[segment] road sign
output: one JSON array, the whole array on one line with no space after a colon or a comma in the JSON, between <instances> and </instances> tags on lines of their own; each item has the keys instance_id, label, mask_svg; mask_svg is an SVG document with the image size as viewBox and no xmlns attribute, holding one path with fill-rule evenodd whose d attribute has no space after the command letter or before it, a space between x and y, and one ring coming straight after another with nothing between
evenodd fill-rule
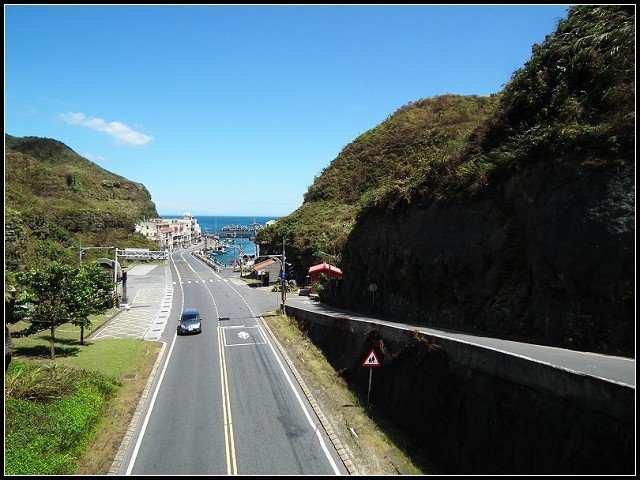
<instances>
[{"instance_id":1,"label":"road sign","mask_svg":"<svg viewBox=\"0 0 640 480\"><path fill-rule=\"evenodd\" d=\"M371 351L365 359L362 364L363 367L377 367L381 366L381 364L378 359L375 353L374 349L371 350Z\"/></svg>"}]
</instances>

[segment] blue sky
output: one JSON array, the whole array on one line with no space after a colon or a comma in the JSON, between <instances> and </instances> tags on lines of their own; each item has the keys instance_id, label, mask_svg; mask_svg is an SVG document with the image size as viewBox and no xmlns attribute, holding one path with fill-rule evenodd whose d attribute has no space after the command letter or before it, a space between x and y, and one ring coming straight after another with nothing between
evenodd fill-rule
<instances>
[{"instance_id":1,"label":"blue sky","mask_svg":"<svg viewBox=\"0 0 640 480\"><path fill-rule=\"evenodd\" d=\"M387 6L165 5L57 6L5 5L5 133L15 136L36 136L56 139L107 170L146 185L160 215L173 215L188 211L196 215L285 216L297 209L314 178L356 137L379 124L405 104L443 94L488 95L500 91L515 72L530 58L532 45L555 31L558 21L567 17L568 5L494 6Z\"/></svg>"}]
</instances>

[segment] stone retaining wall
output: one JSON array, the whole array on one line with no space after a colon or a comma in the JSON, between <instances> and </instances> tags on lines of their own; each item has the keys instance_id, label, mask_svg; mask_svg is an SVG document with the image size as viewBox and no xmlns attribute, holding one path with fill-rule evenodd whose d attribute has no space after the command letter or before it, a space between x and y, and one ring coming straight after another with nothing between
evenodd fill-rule
<instances>
[{"instance_id":1,"label":"stone retaining wall","mask_svg":"<svg viewBox=\"0 0 640 480\"><path fill-rule=\"evenodd\" d=\"M369 369L360 365L371 348L375 348L383 367L373 369L370 399L373 408L387 417L416 442L417 446L446 474L634 474L635 467L635 388L572 372L494 350L396 328L321 314L287 306L287 312L322 350L335 369L340 372L365 404L367 396Z\"/></svg>"}]
</instances>

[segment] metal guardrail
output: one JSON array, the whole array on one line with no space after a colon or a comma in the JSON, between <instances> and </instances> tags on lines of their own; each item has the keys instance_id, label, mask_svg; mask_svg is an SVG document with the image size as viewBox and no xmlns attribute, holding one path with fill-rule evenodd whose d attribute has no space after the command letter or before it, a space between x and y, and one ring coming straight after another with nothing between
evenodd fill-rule
<instances>
[{"instance_id":1,"label":"metal guardrail","mask_svg":"<svg viewBox=\"0 0 640 480\"><path fill-rule=\"evenodd\" d=\"M168 258L168 253L165 251L148 251L140 250L142 251L128 250L118 250L118 257L123 258L129 260L164 260Z\"/></svg>"}]
</instances>

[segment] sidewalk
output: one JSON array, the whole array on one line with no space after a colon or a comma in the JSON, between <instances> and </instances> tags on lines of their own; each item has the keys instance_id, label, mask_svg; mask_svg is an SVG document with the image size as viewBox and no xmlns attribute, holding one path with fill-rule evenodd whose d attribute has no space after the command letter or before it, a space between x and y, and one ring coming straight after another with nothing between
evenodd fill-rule
<instances>
[{"instance_id":1,"label":"sidewalk","mask_svg":"<svg viewBox=\"0 0 640 480\"><path fill-rule=\"evenodd\" d=\"M383 325L397 329L415 331L434 337L439 337L503 353L579 374L586 375L629 386L635 389L635 359L560 348L493 337L487 335L403 322L399 319L392 320L333 307L302 296L287 296L287 306L320 314L373 324Z\"/></svg>"},{"instance_id":2,"label":"sidewalk","mask_svg":"<svg viewBox=\"0 0 640 480\"><path fill-rule=\"evenodd\" d=\"M93 340L112 338L137 338L152 341L159 340L165 328L171 309L173 294L173 288L171 272L168 264L137 265L127 271L127 296L130 308L122 311L104 326L88 339Z\"/></svg>"}]
</instances>

